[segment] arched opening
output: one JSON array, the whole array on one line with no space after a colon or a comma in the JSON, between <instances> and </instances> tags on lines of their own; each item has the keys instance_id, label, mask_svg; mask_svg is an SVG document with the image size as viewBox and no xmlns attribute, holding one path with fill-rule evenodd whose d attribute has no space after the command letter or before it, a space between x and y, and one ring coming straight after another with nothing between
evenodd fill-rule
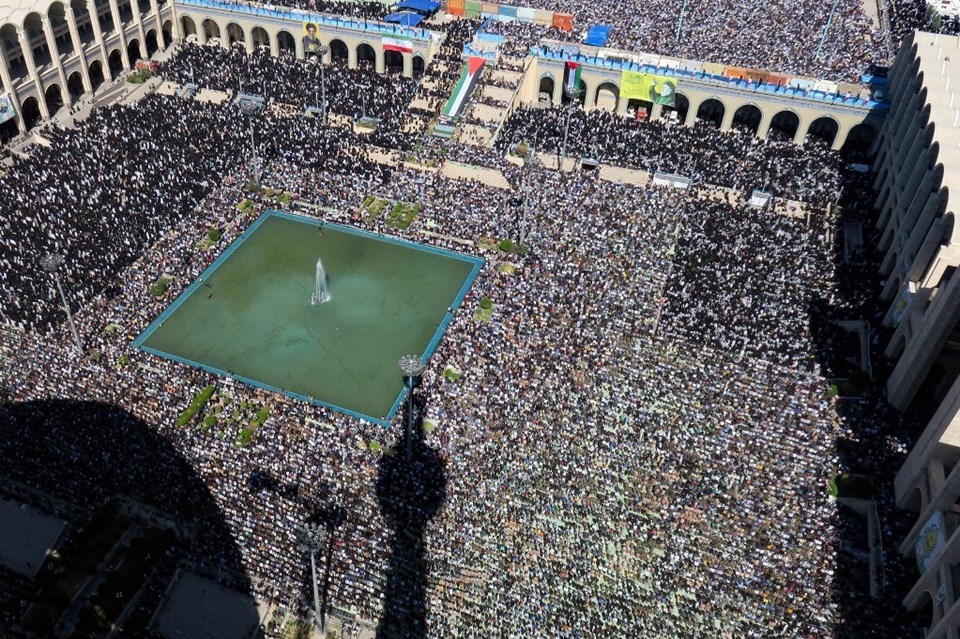
<instances>
[{"instance_id":1,"label":"arched opening","mask_svg":"<svg viewBox=\"0 0 960 639\"><path fill-rule=\"evenodd\" d=\"M791 141L795 138L800 124L799 116L792 111L784 110L775 114L771 120L770 127L768 131L768 139Z\"/></svg>"},{"instance_id":2,"label":"arched opening","mask_svg":"<svg viewBox=\"0 0 960 639\"><path fill-rule=\"evenodd\" d=\"M23 101L22 106L22 115L23 121L27 129L31 129L37 125L42 118L37 98L32 96Z\"/></svg>"},{"instance_id":3,"label":"arched opening","mask_svg":"<svg viewBox=\"0 0 960 639\"><path fill-rule=\"evenodd\" d=\"M296 43L292 34L284 30L280 30L277 34L278 50L281 54L287 52L295 55L296 47Z\"/></svg>"},{"instance_id":4,"label":"arched opening","mask_svg":"<svg viewBox=\"0 0 960 639\"><path fill-rule=\"evenodd\" d=\"M759 128L760 123L762 119L762 113L758 107L752 104L748 104L740 107L735 111L732 124L732 128L747 133L755 135Z\"/></svg>"},{"instance_id":5,"label":"arched opening","mask_svg":"<svg viewBox=\"0 0 960 639\"><path fill-rule=\"evenodd\" d=\"M424 73L425 69L425 64L423 58L419 55L414 55L412 62L413 77L419 77Z\"/></svg>"},{"instance_id":6,"label":"arched opening","mask_svg":"<svg viewBox=\"0 0 960 639\"><path fill-rule=\"evenodd\" d=\"M138 0L137 5L138 11L141 16L149 13L150 9L150 4L149 0Z\"/></svg>"},{"instance_id":7,"label":"arched opening","mask_svg":"<svg viewBox=\"0 0 960 639\"><path fill-rule=\"evenodd\" d=\"M245 44L245 34L242 28L237 24L232 22L227 25L226 31L227 33L227 43L231 46L237 43Z\"/></svg>"},{"instance_id":8,"label":"arched opening","mask_svg":"<svg viewBox=\"0 0 960 639\"><path fill-rule=\"evenodd\" d=\"M538 101L542 103L553 104L553 100L555 88L555 82L553 76L549 74L543 76L540 80L538 88Z\"/></svg>"},{"instance_id":9,"label":"arched opening","mask_svg":"<svg viewBox=\"0 0 960 639\"><path fill-rule=\"evenodd\" d=\"M332 39L329 45L330 53L332 61L347 64L349 57L348 47L342 40L336 39Z\"/></svg>"},{"instance_id":10,"label":"arched opening","mask_svg":"<svg viewBox=\"0 0 960 639\"><path fill-rule=\"evenodd\" d=\"M197 35L197 31L196 26L194 22L191 18L187 16L183 16L181 19L181 28L183 35L185 39L192 35Z\"/></svg>"},{"instance_id":11,"label":"arched opening","mask_svg":"<svg viewBox=\"0 0 960 639\"><path fill-rule=\"evenodd\" d=\"M173 25L172 21L168 20L162 23L162 30L163 48L166 49L172 44L173 40Z\"/></svg>"},{"instance_id":12,"label":"arched opening","mask_svg":"<svg viewBox=\"0 0 960 639\"><path fill-rule=\"evenodd\" d=\"M269 35L265 29L259 26L253 28L251 32L251 36L255 47L269 47L270 42Z\"/></svg>"},{"instance_id":13,"label":"arched opening","mask_svg":"<svg viewBox=\"0 0 960 639\"><path fill-rule=\"evenodd\" d=\"M146 33L145 40L146 49L148 58L151 58L158 51L159 47L156 30L152 29Z\"/></svg>"},{"instance_id":14,"label":"arched opening","mask_svg":"<svg viewBox=\"0 0 960 639\"><path fill-rule=\"evenodd\" d=\"M34 63L38 69L50 63L52 59L47 43L41 17L39 13L33 12L26 16L23 27L30 45Z\"/></svg>"},{"instance_id":15,"label":"arched opening","mask_svg":"<svg viewBox=\"0 0 960 639\"><path fill-rule=\"evenodd\" d=\"M842 155L847 159L866 159L868 156L876 135L876 131L871 124L864 122L853 127L848 134L846 139L841 149Z\"/></svg>"},{"instance_id":16,"label":"arched opening","mask_svg":"<svg viewBox=\"0 0 960 639\"><path fill-rule=\"evenodd\" d=\"M653 105L651 101L634 98L629 98L627 104L626 113L628 117L632 117L641 120L645 120L649 118L652 111Z\"/></svg>"},{"instance_id":17,"label":"arched opening","mask_svg":"<svg viewBox=\"0 0 960 639\"><path fill-rule=\"evenodd\" d=\"M74 53L75 48L66 19L66 6L61 2L55 2L50 7L47 14L52 28L55 42L57 49L57 55L64 57L68 57Z\"/></svg>"},{"instance_id":18,"label":"arched opening","mask_svg":"<svg viewBox=\"0 0 960 639\"><path fill-rule=\"evenodd\" d=\"M133 65L134 63L142 58L141 50L139 40L134 38L129 41L127 47L128 58Z\"/></svg>"},{"instance_id":19,"label":"arched opening","mask_svg":"<svg viewBox=\"0 0 960 639\"><path fill-rule=\"evenodd\" d=\"M402 73L403 67L403 57L401 53L396 51L384 51L384 56L385 70L390 73Z\"/></svg>"},{"instance_id":20,"label":"arched opening","mask_svg":"<svg viewBox=\"0 0 960 639\"><path fill-rule=\"evenodd\" d=\"M604 82L597 86L594 98L596 108L612 111L616 110L619 98L619 87L615 84L611 82Z\"/></svg>"},{"instance_id":21,"label":"arched opening","mask_svg":"<svg viewBox=\"0 0 960 639\"><path fill-rule=\"evenodd\" d=\"M711 98L701 103L698 108L696 118L697 121L710 122L714 124L719 128L725 115L725 107L722 102L715 98Z\"/></svg>"},{"instance_id":22,"label":"arched opening","mask_svg":"<svg viewBox=\"0 0 960 639\"><path fill-rule=\"evenodd\" d=\"M823 116L814 120L810 125L807 132L807 140L812 141L816 140L824 144L828 147L832 146L839 130L839 126L836 120L828 116Z\"/></svg>"},{"instance_id":23,"label":"arched opening","mask_svg":"<svg viewBox=\"0 0 960 639\"><path fill-rule=\"evenodd\" d=\"M52 116L64 106L62 91L58 84L52 84L47 87L44 93L44 97L48 112Z\"/></svg>"},{"instance_id":24,"label":"arched opening","mask_svg":"<svg viewBox=\"0 0 960 639\"><path fill-rule=\"evenodd\" d=\"M0 30L0 38L7 61L9 72L12 80L15 81L25 78L28 74L28 69L19 42L18 32L15 26L11 24L6 24Z\"/></svg>"},{"instance_id":25,"label":"arched opening","mask_svg":"<svg viewBox=\"0 0 960 639\"><path fill-rule=\"evenodd\" d=\"M70 5L73 10L79 38L81 44L86 45L94 41L95 35L89 12L87 9L87 3L83 0L71 0Z\"/></svg>"},{"instance_id":26,"label":"arched opening","mask_svg":"<svg viewBox=\"0 0 960 639\"><path fill-rule=\"evenodd\" d=\"M81 73L77 71L75 71L68 77L67 88L71 103L75 102L79 97L83 95L84 91Z\"/></svg>"},{"instance_id":27,"label":"arched opening","mask_svg":"<svg viewBox=\"0 0 960 639\"><path fill-rule=\"evenodd\" d=\"M90 87L95 91L97 90L106 78L103 75L103 63L98 60L94 60L88 69L88 74L90 77Z\"/></svg>"},{"instance_id":28,"label":"arched opening","mask_svg":"<svg viewBox=\"0 0 960 639\"><path fill-rule=\"evenodd\" d=\"M108 63L111 74L115 77L123 71L123 65L122 56L119 49L115 49L109 54Z\"/></svg>"},{"instance_id":29,"label":"arched opening","mask_svg":"<svg viewBox=\"0 0 960 639\"><path fill-rule=\"evenodd\" d=\"M357 47L357 59L358 67L364 67L369 66L370 68L374 68L376 63L376 55L372 46L366 43L360 43Z\"/></svg>"},{"instance_id":30,"label":"arched opening","mask_svg":"<svg viewBox=\"0 0 960 639\"><path fill-rule=\"evenodd\" d=\"M687 97L680 93L675 93L675 101L674 106L664 106L662 110L663 117L669 120L683 124L686 120L690 105Z\"/></svg>"},{"instance_id":31,"label":"arched opening","mask_svg":"<svg viewBox=\"0 0 960 639\"><path fill-rule=\"evenodd\" d=\"M92 89L95 91L102 85L105 80L103 69L103 63L99 60L95 60L90 63L88 70L88 74L90 78Z\"/></svg>"},{"instance_id":32,"label":"arched opening","mask_svg":"<svg viewBox=\"0 0 960 639\"><path fill-rule=\"evenodd\" d=\"M95 6L102 33L104 37L111 35L115 27L111 10L110 11L109 0L95 0Z\"/></svg>"},{"instance_id":33,"label":"arched opening","mask_svg":"<svg viewBox=\"0 0 960 639\"><path fill-rule=\"evenodd\" d=\"M208 41L212 38L221 38L220 26L213 20L208 18L203 21L201 25L205 41Z\"/></svg>"}]
</instances>

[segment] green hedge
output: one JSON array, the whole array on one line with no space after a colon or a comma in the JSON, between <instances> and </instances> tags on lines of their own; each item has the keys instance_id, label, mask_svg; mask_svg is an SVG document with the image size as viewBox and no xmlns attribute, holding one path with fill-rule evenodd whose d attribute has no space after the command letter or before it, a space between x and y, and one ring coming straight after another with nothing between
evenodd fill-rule
<instances>
[{"instance_id":1,"label":"green hedge","mask_svg":"<svg viewBox=\"0 0 960 639\"><path fill-rule=\"evenodd\" d=\"M164 277L160 277L151 284L150 289L151 294L157 297L163 296L166 292L169 284L173 281L172 278Z\"/></svg>"},{"instance_id":2,"label":"green hedge","mask_svg":"<svg viewBox=\"0 0 960 639\"><path fill-rule=\"evenodd\" d=\"M211 229L207 232L206 236L212 243L216 243L221 239L222 235L221 231L217 229Z\"/></svg>"},{"instance_id":3,"label":"green hedge","mask_svg":"<svg viewBox=\"0 0 960 639\"><path fill-rule=\"evenodd\" d=\"M208 385L197 394L186 409L178 418L176 422L177 426L184 426L190 422L196 414L200 412L212 396L215 390L214 385Z\"/></svg>"},{"instance_id":4,"label":"green hedge","mask_svg":"<svg viewBox=\"0 0 960 639\"><path fill-rule=\"evenodd\" d=\"M514 244L512 240L508 239L503 239L499 245L499 249L503 252L510 252L514 249Z\"/></svg>"},{"instance_id":5,"label":"green hedge","mask_svg":"<svg viewBox=\"0 0 960 639\"><path fill-rule=\"evenodd\" d=\"M480 308L487 310L492 308L492 302L489 297L483 296L479 303Z\"/></svg>"}]
</instances>

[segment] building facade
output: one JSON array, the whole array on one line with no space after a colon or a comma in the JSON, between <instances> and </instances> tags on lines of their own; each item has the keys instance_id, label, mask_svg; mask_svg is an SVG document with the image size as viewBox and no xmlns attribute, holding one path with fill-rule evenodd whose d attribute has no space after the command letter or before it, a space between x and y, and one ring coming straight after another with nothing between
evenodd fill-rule
<instances>
[{"instance_id":1,"label":"building facade","mask_svg":"<svg viewBox=\"0 0 960 639\"><path fill-rule=\"evenodd\" d=\"M171 0L43 0L24 7L8 7L0 25L1 58L0 69L3 89L18 116L5 124L24 132L42 119L48 118L60 108L71 105L83 94L93 92L102 84L133 68L137 61L169 45L175 39L175 9Z\"/></svg>"}]
</instances>

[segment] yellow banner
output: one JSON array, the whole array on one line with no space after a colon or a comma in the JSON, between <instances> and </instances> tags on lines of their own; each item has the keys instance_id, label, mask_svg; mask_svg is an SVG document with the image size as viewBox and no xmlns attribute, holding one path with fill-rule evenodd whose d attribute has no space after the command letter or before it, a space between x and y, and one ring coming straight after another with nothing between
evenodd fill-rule
<instances>
[{"instance_id":1,"label":"yellow banner","mask_svg":"<svg viewBox=\"0 0 960 639\"><path fill-rule=\"evenodd\" d=\"M671 77L624 70L621 77L620 94L621 98L635 99L662 104L668 106L674 106L675 95L677 87L677 81Z\"/></svg>"}]
</instances>

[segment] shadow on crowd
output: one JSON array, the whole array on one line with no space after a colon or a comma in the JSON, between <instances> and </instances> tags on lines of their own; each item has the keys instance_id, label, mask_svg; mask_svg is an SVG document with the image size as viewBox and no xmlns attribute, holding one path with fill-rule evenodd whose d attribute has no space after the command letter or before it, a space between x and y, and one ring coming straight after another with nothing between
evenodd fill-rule
<instances>
[{"instance_id":1,"label":"shadow on crowd","mask_svg":"<svg viewBox=\"0 0 960 639\"><path fill-rule=\"evenodd\" d=\"M410 440L409 459L406 441L401 438L387 454L381 456L376 487L381 513L392 531L391 557L387 570L383 611L377 629L377 639L420 639L427 636L427 594L429 563L425 541L425 534L428 523L440 510L446 498L446 480L445 463L436 451L427 445L423 437L423 416L425 412L425 399L415 396Z\"/></svg>"},{"instance_id":2,"label":"shadow on crowd","mask_svg":"<svg viewBox=\"0 0 960 639\"><path fill-rule=\"evenodd\" d=\"M902 557L897 549L913 524L913 515L895 507L893 480L906 455L903 449L889 445L895 439L913 444L922 429L923 416L898 414L885 400L884 385L890 370L883 352L893 330L882 325L889 303L880 298L884 278L878 270L882 256L877 250L876 214L872 209L872 173L847 174L843 194L834 210L838 216L827 223L833 227L833 244L830 251L836 276L832 299L812 299L809 314L819 367L829 382L835 410L847 430L836 439L836 454L842 474L833 479L837 497L835 536L829 541L836 558L831 596L838 612L837 636L856 638L921 636L925 619L903 608L902 601L917 575L916 567ZM853 159L866 162L866 157Z\"/></svg>"},{"instance_id":3,"label":"shadow on crowd","mask_svg":"<svg viewBox=\"0 0 960 639\"><path fill-rule=\"evenodd\" d=\"M206 578L241 594L250 594L250 580L242 571L242 555L204 481L170 443L134 415L114 405L92 402L51 399L31 402L0 404L0 496L57 516L68 524L53 556L46 561L34 581L6 571L0 583L0 636L17 638L28 628L37 636L96 637L120 618L124 620L113 636L130 637L158 636L145 631L169 591L173 575L194 575L187 579L208 591ZM236 622L246 624L252 637L260 620L252 597L237 597L230 611ZM169 624L188 623L191 614L202 614L204 601L188 601L187 609L168 617Z\"/></svg>"}]
</instances>

